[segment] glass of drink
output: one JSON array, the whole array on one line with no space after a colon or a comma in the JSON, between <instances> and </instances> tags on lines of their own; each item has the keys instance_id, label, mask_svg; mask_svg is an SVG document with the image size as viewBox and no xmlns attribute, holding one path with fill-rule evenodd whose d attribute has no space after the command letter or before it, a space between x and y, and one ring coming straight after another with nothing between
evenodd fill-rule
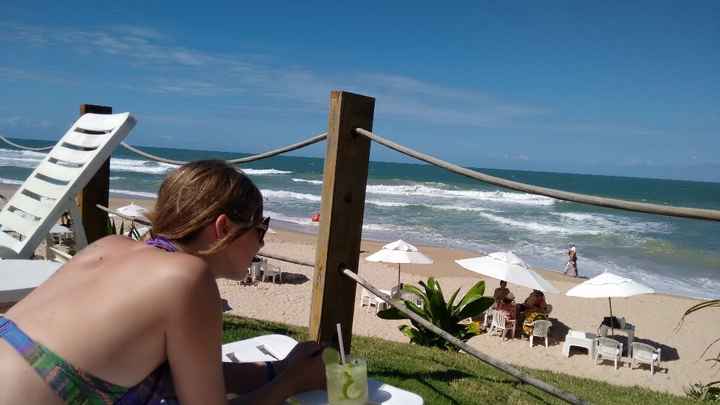
<instances>
[{"instance_id":1,"label":"glass of drink","mask_svg":"<svg viewBox=\"0 0 720 405\"><path fill-rule=\"evenodd\" d=\"M325 366L326 374L328 400L330 405L365 405L368 400L367 364L365 359L356 358L352 358L348 356L344 365L339 362L326 362Z\"/></svg>"}]
</instances>

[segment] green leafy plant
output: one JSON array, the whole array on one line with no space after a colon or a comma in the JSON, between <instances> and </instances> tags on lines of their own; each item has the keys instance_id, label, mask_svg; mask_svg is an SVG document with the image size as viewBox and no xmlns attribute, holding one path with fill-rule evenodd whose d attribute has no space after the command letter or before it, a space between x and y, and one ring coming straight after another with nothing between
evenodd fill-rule
<instances>
[{"instance_id":1,"label":"green leafy plant","mask_svg":"<svg viewBox=\"0 0 720 405\"><path fill-rule=\"evenodd\" d=\"M493 298L483 296L485 288L485 281L480 281L473 285L461 299L456 303L460 288L453 293L450 299L446 302L440 285L432 276L426 283L421 281L420 285L423 289L408 284L402 288L403 292L416 295L421 298L423 303L422 308L409 300L402 300L407 308L411 311L462 341L466 341L480 332L476 323L465 324L460 322L466 319L480 314L493 304ZM412 326L406 325L399 326L399 330L410 338L411 343L427 346L457 351L458 349L441 337L423 327L411 319ZM384 319L410 319L395 308L379 311L378 316Z\"/></svg>"},{"instance_id":2,"label":"green leafy plant","mask_svg":"<svg viewBox=\"0 0 720 405\"><path fill-rule=\"evenodd\" d=\"M709 383L696 383L691 385L684 390L687 396L694 399L703 401L720 402L720 381L714 381ZM695 312L709 308L720 308L720 300L711 300L702 302L691 307L684 313L679 324L681 325L687 316ZM712 346L719 342L720 338L718 338L705 348L705 349L701 355L702 358L712 347ZM706 360L720 365L720 352L715 357L707 359Z\"/></svg>"}]
</instances>

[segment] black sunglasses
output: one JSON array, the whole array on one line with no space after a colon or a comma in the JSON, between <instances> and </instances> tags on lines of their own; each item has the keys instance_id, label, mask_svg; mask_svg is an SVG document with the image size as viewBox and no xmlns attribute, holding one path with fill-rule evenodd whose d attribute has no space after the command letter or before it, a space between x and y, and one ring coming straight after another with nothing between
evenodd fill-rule
<instances>
[{"instance_id":1,"label":"black sunglasses","mask_svg":"<svg viewBox=\"0 0 720 405\"><path fill-rule=\"evenodd\" d=\"M264 243L264 239L265 235L269 229L270 217L264 217L262 221L259 224L255 225L255 229L257 230L260 243Z\"/></svg>"}]
</instances>

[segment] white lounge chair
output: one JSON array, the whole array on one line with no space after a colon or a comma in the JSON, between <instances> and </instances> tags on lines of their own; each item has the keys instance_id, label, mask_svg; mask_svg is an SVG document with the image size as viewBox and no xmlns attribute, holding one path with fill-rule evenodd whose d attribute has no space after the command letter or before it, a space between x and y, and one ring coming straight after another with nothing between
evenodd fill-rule
<instances>
[{"instance_id":1,"label":"white lounge chair","mask_svg":"<svg viewBox=\"0 0 720 405\"><path fill-rule=\"evenodd\" d=\"M41 240L49 238L51 227L55 225L65 211L70 211L74 219L73 228L75 235L76 247L82 247L87 244L79 211L74 201L75 195L83 189L116 147L136 124L134 118L127 113L110 115L86 114L79 118L51 150L0 211L0 303L16 302L51 275L47 268L55 269L59 266L37 261L29 262L21 259L31 259Z\"/></svg>"},{"instance_id":2,"label":"white lounge chair","mask_svg":"<svg viewBox=\"0 0 720 405\"><path fill-rule=\"evenodd\" d=\"M75 195L83 189L116 147L135 125L135 119L128 113L110 115L98 114L86 114L79 118L51 150L0 211L0 258L9 259L30 259L40 242L47 237L52 226L56 224L63 212L69 210L75 219L73 222L76 242L82 246L86 239L81 223L79 211L74 202Z\"/></svg>"},{"instance_id":3,"label":"white lounge chair","mask_svg":"<svg viewBox=\"0 0 720 405\"><path fill-rule=\"evenodd\" d=\"M596 365L598 361L609 360L614 361L616 370L618 368L618 363L621 359L622 351L622 343L610 338L604 337L598 337L595 341L595 357Z\"/></svg>"},{"instance_id":4,"label":"white lounge chair","mask_svg":"<svg viewBox=\"0 0 720 405\"><path fill-rule=\"evenodd\" d=\"M655 367L660 367L661 355L661 349L647 344L636 342L632 343L631 369L637 363L648 364L650 367L651 374L654 374Z\"/></svg>"},{"instance_id":5,"label":"white lounge chair","mask_svg":"<svg viewBox=\"0 0 720 405\"><path fill-rule=\"evenodd\" d=\"M548 339L549 329L552 325L552 322L548 320L537 320L533 322L533 329L532 333L529 338L530 347L533 347L533 341L535 337L543 338L547 349L549 345Z\"/></svg>"}]
</instances>

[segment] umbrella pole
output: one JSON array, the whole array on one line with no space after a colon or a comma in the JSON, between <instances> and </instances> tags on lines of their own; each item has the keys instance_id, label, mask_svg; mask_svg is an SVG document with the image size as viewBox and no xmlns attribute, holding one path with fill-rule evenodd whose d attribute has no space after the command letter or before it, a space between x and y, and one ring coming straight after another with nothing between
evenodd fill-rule
<instances>
[{"instance_id":1,"label":"umbrella pole","mask_svg":"<svg viewBox=\"0 0 720 405\"><path fill-rule=\"evenodd\" d=\"M398 293L399 295L400 283L400 271L401 265L402 264L398 263L398 283L397 285Z\"/></svg>"},{"instance_id":2,"label":"umbrella pole","mask_svg":"<svg viewBox=\"0 0 720 405\"><path fill-rule=\"evenodd\" d=\"M612 335L614 335L614 329L613 325L614 325L613 319L612 308L611 298L609 297L608 297L610 313L610 317L611 331Z\"/></svg>"}]
</instances>

